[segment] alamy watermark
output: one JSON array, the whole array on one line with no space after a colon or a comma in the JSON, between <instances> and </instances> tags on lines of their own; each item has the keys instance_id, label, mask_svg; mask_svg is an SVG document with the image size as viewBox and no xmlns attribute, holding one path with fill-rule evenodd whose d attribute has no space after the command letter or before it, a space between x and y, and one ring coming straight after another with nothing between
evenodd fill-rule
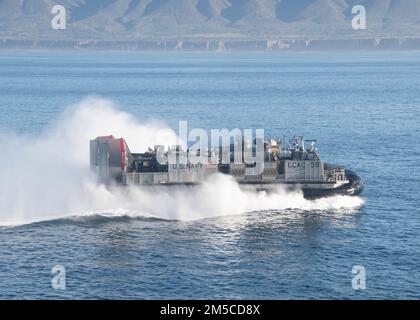
<instances>
[{"instance_id":1,"label":"alamy watermark","mask_svg":"<svg viewBox=\"0 0 420 320\"><path fill-rule=\"evenodd\" d=\"M215 165L220 164L247 164L246 168L247 174L262 174L264 167L264 159L266 143L264 136L264 129L255 129L255 135L253 129L246 129L242 130L238 128L230 129L210 129L210 137L206 130L201 128L194 128L188 131L188 125L187 121L179 121L178 136L179 145L170 146L167 150L163 145L155 146L156 158L159 163L164 165L166 164L180 166L198 165L208 163Z\"/></svg>"},{"instance_id":2,"label":"alamy watermark","mask_svg":"<svg viewBox=\"0 0 420 320\"><path fill-rule=\"evenodd\" d=\"M356 5L352 7L352 14L356 15L352 18L352 28L355 30L366 30L367 26L366 19L366 8L362 5Z\"/></svg>"},{"instance_id":3,"label":"alamy watermark","mask_svg":"<svg viewBox=\"0 0 420 320\"><path fill-rule=\"evenodd\" d=\"M54 275L51 281L52 288L56 290L65 290L66 288L66 271L64 266L60 265L56 265L52 267L51 273L54 274Z\"/></svg>"},{"instance_id":4,"label":"alamy watermark","mask_svg":"<svg viewBox=\"0 0 420 320\"><path fill-rule=\"evenodd\" d=\"M52 29L57 30L65 30L66 28L66 9L64 6L60 5L54 5L51 10L51 14L55 14L51 21L51 25Z\"/></svg>"},{"instance_id":5,"label":"alamy watermark","mask_svg":"<svg viewBox=\"0 0 420 320\"><path fill-rule=\"evenodd\" d=\"M355 290L365 290L366 288L366 271L364 266L359 265L355 265L352 269L352 274L354 275L352 279L352 288Z\"/></svg>"}]
</instances>

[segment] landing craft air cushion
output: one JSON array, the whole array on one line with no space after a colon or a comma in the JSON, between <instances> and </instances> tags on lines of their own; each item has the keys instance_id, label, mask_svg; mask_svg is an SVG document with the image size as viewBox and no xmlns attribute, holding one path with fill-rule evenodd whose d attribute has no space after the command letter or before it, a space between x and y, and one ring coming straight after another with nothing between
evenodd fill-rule
<instances>
[{"instance_id":1,"label":"landing craft air cushion","mask_svg":"<svg viewBox=\"0 0 420 320\"><path fill-rule=\"evenodd\" d=\"M289 141L273 139L263 141L263 161L246 161L246 150L251 150L255 155L257 142L254 140L249 149L245 147L246 142L243 137L237 138L233 144L226 148L221 147L207 151L203 151L203 156L197 163L197 154L201 150L184 150L178 145L170 147L166 152L163 146L156 146L143 153L131 153L124 138L115 139L112 135L99 137L90 141L90 165L101 183L109 184L113 182L124 185L156 186L195 185L201 184L211 176L217 173L231 175L243 189L249 189L270 191L275 190L280 186L292 190L301 189L305 198L311 199L336 195L346 195L355 196L361 194L364 186L362 179L354 172L341 165L333 165L322 161L315 146L315 140L308 140L311 145L305 149L303 137L295 136Z\"/></svg>"}]
</instances>

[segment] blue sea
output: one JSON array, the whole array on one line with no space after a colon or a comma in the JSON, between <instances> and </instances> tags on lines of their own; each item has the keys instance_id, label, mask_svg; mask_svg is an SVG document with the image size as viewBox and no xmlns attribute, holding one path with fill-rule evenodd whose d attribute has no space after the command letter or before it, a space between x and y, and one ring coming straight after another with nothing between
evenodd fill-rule
<instances>
[{"instance_id":1,"label":"blue sea","mask_svg":"<svg viewBox=\"0 0 420 320\"><path fill-rule=\"evenodd\" d=\"M86 52L43 52L1 51L0 56L0 299L398 299L420 299L420 56L419 52L289 53ZM297 194L245 194L229 180L219 180L197 190L186 188L174 192L151 193L146 191L109 190L88 182L88 140L98 135L113 134L126 137L130 146L153 144L160 128L177 131L178 120L187 120L190 128L264 128L266 136L300 135L318 139L318 150L324 161L347 165L365 180L365 189L360 198L339 197L310 201ZM362 266L365 271L366 288L352 288L353 266ZM59 265L65 269L65 287L55 289L53 267Z\"/></svg>"}]
</instances>

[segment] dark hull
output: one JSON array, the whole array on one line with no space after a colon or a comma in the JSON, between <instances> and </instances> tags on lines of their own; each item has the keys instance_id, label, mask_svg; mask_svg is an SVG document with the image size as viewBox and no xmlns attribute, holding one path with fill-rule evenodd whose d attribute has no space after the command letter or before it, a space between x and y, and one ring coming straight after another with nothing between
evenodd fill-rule
<instances>
[{"instance_id":1,"label":"dark hull","mask_svg":"<svg viewBox=\"0 0 420 320\"><path fill-rule=\"evenodd\" d=\"M284 187L288 190L293 191L302 190L305 199L316 199L326 197L330 197L338 195L357 196L361 194L363 190L364 186L362 179L353 171L349 170L346 170L346 175L349 181L348 183L343 185L339 187L334 187L334 183L331 183L331 186L325 186L321 188L315 186L311 186L306 183L307 187L300 187L300 185L296 183L284 183L272 184L268 183L264 185L265 184L259 184L254 188L258 191L265 191L270 192L276 190L276 187L280 185ZM253 184L251 182L247 184L242 184L241 186L247 189L251 188Z\"/></svg>"},{"instance_id":2,"label":"dark hull","mask_svg":"<svg viewBox=\"0 0 420 320\"><path fill-rule=\"evenodd\" d=\"M349 181L350 182L338 188L317 189L309 188L303 188L302 190L305 198L310 199L315 199L325 197L329 197L337 195L357 196L361 194L363 190L364 186L362 179L353 171L349 170L346 170L346 175Z\"/></svg>"}]
</instances>

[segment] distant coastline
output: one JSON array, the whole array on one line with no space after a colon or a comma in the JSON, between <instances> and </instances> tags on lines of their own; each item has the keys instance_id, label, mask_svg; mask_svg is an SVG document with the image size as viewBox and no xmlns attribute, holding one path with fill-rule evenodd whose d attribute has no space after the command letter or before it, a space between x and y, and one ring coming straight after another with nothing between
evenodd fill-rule
<instances>
[{"instance_id":1,"label":"distant coastline","mask_svg":"<svg viewBox=\"0 0 420 320\"><path fill-rule=\"evenodd\" d=\"M0 7L0 49L80 50L169 51L245 51L382 50L420 50L420 2L404 0L362 0L358 1L342 0L249 0L245 1L217 0L100 0L93 1L49 0L29 1L3 0Z\"/></svg>"},{"instance_id":2,"label":"distant coastline","mask_svg":"<svg viewBox=\"0 0 420 320\"><path fill-rule=\"evenodd\" d=\"M328 39L316 38L298 39L294 40L290 39L262 39L258 40L248 39L150 39L128 40L110 40L68 39L64 40L48 39L30 39L0 38L0 49L59 50L111 50L134 51L214 51L218 52L229 51L293 51L346 50L420 50L420 37L405 38L399 37L383 37L379 38L371 37L373 38L349 39Z\"/></svg>"}]
</instances>

